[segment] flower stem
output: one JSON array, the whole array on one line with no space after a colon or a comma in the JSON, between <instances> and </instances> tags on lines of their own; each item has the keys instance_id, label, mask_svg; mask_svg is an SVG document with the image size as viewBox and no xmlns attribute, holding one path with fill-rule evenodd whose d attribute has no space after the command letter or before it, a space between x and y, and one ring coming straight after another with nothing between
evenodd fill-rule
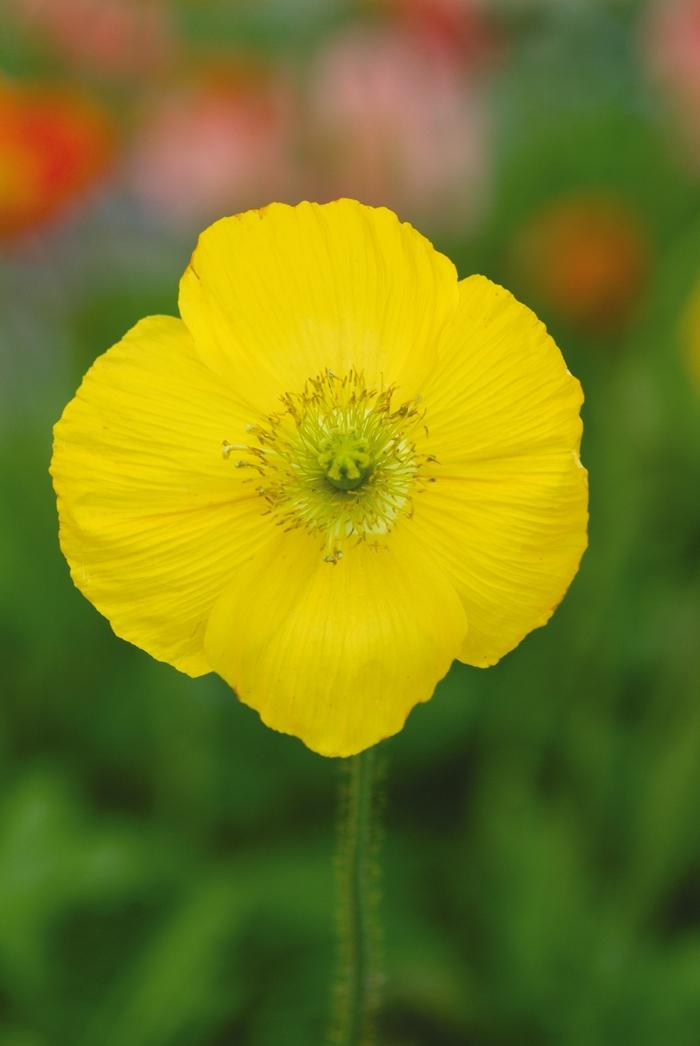
<instances>
[{"instance_id":1,"label":"flower stem","mask_svg":"<svg viewBox=\"0 0 700 1046\"><path fill-rule=\"evenodd\" d=\"M378 919L380 870L378 856L380 827L377 797L378 760L374 750L370 749L344 762L340 798L337 863L338 976L335 990L335 1009L330 1041L335 1046L371 1046L375 1041L375 1022L379 1004L381 984L380 960L381 950L381 933Z\"/></svg>"}]
</instances>

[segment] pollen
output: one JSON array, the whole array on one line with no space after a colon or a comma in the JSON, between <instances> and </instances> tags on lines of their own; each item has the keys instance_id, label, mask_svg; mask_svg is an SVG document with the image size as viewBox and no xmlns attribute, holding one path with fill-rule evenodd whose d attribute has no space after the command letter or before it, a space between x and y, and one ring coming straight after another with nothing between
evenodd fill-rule
<instances>
[{"instance_id":1,"label":"pollen","mask_svg":"<svg viewBox=\"0 0 700 1046\"><path fill-rule=\"evenodd\" d=\"M430 459L418 453L414 436L424 428L424 412L416 401L397 402L396 387L368 387L362 374L353 369L341 377L329 371L307 380L302 390L282 396L282 409L266 418L264 424L247 427L256 441L244 448L224 442L224 454L245 449L245 454L233 465L255 470L256 490L265 503L265 511L274 515L276 523L288 530L302 527L318 536L323 560L336 564L353 544L367 541L379 546L401 516L411 515L412 499L425 480L424 469Z\"/></svg>"}]
</instances>

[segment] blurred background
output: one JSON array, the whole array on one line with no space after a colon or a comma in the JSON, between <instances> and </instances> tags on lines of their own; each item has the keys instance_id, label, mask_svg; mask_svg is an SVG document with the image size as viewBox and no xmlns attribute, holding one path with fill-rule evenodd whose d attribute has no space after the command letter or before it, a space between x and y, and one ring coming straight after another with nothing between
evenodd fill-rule
<instances>
[{"instance_id":1,"label":"blurred background","mask_svg":"<svg viewBox=\"0 0 700 1046\"><path fill-rule=\"evenodd\" d=\"M508 286L543 317L586 390L584 459L591 472L591 545L572 589L550 625L488 672L456 665L430 704L417 708L402 733L386 744L386 1003L381 1022L383 1046L696 1046L700 1041L700 0L256 0L3 0L0 10L0 335L2 408L0 802L0 1046L306 1046L324 1041L333 943L331 850L339 766L268 730L214 677L192 681L115 638L108 625L74 589L57 545L55 510L47 472L52 427L88 365L143 314L176 311L177 283L200 229L217 216L271 201L349 195L395 208L455 260L462 275L479 271Z\"/></svg>"}]
</instances>

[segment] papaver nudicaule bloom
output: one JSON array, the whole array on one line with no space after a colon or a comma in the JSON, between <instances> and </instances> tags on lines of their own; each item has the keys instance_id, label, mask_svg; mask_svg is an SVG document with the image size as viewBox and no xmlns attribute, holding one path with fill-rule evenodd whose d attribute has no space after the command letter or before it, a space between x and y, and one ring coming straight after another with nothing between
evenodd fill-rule
<instances>
[{"instance_id":1,"label":"papaver nudicaule bloom","mask_svg":"<svg viewBox=\"0 0 700 1046\"><path fill-rule=\"evenodd\" d=\"M505 290L477 275L459 282L453 264L392 212L342 200L327 204L274 205L218 221L203 233L180 285L180 318L147 317L96 362L56 426L52 472L58 499L61 544L77 586L110 621L117 634L194 677L214 670L274 729L295 735L322 755L352 755L401 729L412 706L428 698L455 658L475 666L490 666L549 618L574 576L586 543L587 483L579 458L581 390L540 321Z\"/></svg>"}]
</instances>

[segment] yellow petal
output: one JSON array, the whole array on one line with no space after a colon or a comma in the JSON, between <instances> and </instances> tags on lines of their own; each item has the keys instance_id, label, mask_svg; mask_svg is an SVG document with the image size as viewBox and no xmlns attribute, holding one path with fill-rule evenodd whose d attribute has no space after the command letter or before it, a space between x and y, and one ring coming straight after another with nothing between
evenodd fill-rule
<instances>
[{"instance_id":1,"label":"yellow petal","mask_svg":"<svg viewBox=\"0 0 700 1046\"><path fill-rule=\"evenodd\" d=\"M440 343L440 365L424 388L430 451L437 456L436 482L415 501L414 529L461 595L470 627L459 658L478 667L493 664L533 629L545 624L562 598L576 572L587 541L587 476L579 460L581 388L566 368L558 348L534 314L504 290L482 277L473 277L460 283L460 308Z\"/></svg>"},{"instance_id":2,"label":"yellow petal","mask_svg":"<svg viewBox=\"0 0 700 1046\"><path fill-rule=\"evenodd\" d=\"M222 441L242 439L244 423L234 397L201 362L180 319L153 316L136 325L123 340L96 361L55 428L52 473L58 500L61 545L76 585L107 618L118 635L194 676L211 670L201 649L205 618L239 563L249 557L273 529L260 515L260 500L243 481L248 470L238 470L222 456Z\"/></svg>"},{"instance_id":3,"label":"yellow petal","mask_svg":"<svg viewBox=\"0 0 700 1046\"><path fill-rule=\"evenodd\" d=\"M459 649L466 630L464 611L453 589L416 546L406 528L392 532L385 548L375 549L365 544L351 549L341 563L330 565L319 558L318 543L302 531L282 534L272 555L266 552L241 570L213 610L204 643L213 668L227 680L244 702L257 709L266 725L301 738L309 748L328 756L350 756L399 731L414 704L428 699Z\"/></svg>"},{"instance_id":4,"label":"yellow petal","mask_svg":"<svg viewBox=\"0 0 700 1046\"><path fill-rule=\"evenodd\" d=\"M352 368L364 373L367 383L399 383L404 399L418 391L419 382L432 366L439 332L456 307L458 293L455 266L409 225L400 223L392 212L344 199L323 205L304 203L295 207L279 204L220 220L203 233L180 286L180 310L204 361L253 405L270 412L283 392L300 392L305 381L329 369L342 376Z\"/></svg>"}]
</instances>

